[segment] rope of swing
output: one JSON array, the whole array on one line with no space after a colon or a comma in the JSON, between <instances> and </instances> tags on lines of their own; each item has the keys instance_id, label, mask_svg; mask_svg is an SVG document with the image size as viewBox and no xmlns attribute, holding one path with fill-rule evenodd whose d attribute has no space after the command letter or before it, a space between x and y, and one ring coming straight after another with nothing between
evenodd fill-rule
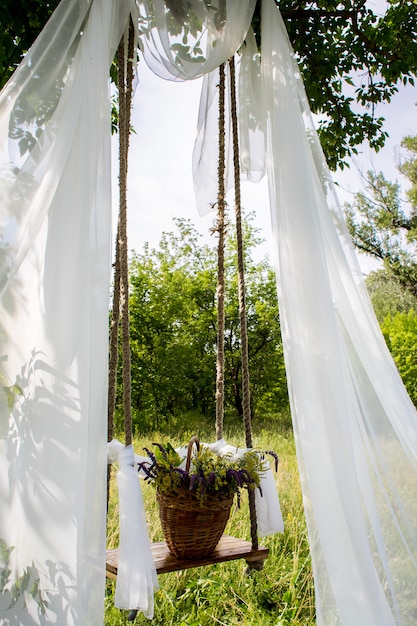
<instances>
[{"instance_id":1,"label":"rope of swing","mask_svg":"<svg viewBox=\"0 0 417 626\"><path fill-rule=\"evenodd\" d=\"M129 317L128 243L127 234L127 181L130 122L133 85L134 29L132 21L130 21L127 41L124 33L117 50L119 115L118 125L119 133L119 213L117 229L114 269L113 303L110 327L108 398L108 441L112 440L114 436L114 418L116 398L119 333L121 327L123 394L124 425L125 435L125 445L130 445L132 441L131 385L130 340Z\"/></svg>"},{"instance_id":2,"label":"rope of swing","mask_svg":"<svg viewBox=\"0 0 417 626\"><path fill-rule=\"evenodd\" d=\"M225 299L225 264L224 257L225 235L226 226L225 223L225 171L225 67L223 63L219 68L219 143L218 176L217 217L216 229L218 233L217 278L217 346L216 369L216 436L218 441L223 438L224 407L224 375L225 353L224 349L225 315L224 303Z\"/></svg>"},{"instance_id":3,"label":"rope of swing","mask_svg":"<svg viewBox=\"0 0 417 626\"><path fill-rule=\"evenodd\" d=\"M123 104L121 108L120 135L120 172L120 187L118 236L120 248L121 316L122 346L124 427L125 435L125 446L132 445L131 381L130 325L129 320L129 285L128 262L127 213L127 181L130 126L134 71L133 64L135 37L133 23L130 19L128 37L127 56L123 84ZM119 67L123 58L119 57ZM119 83L119 92L122 87Z\"/></svg>"},{"instance_id":4,"label":"rope of swing","mask_svg":"<svg viewBox=\"0 0 417 626\"><path fill-rule=\"evenodd\" d=\"M234 184L235 194L235 214L238 264L238 289L240 328L242 373L243 417L245 432L246 448L253 448L252 438L249 372L248 340L247 331L246 305L245 288L244 263L241 200L238 124L236 96L236 82L234 56L229 59L230 83L231 111L233 146ZM255 490L248 489L251 531L252 549L258 549L257 523L255 503Z\"/></svg>"}]
</instances>

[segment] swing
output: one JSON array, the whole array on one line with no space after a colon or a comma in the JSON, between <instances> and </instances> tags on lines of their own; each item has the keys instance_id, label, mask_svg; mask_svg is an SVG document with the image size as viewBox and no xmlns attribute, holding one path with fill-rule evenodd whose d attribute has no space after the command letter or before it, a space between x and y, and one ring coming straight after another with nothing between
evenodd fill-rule
<instances>
[{"instance_id":1,"label":"swing","mask_svg":"<svg viewBox=\"0 0 417 626\"><path fill-rule=\"evenodd\" d=\"M120 43L117 56L118 61L120 176L120 210L119 214L114 277L113 311L110 334L108 440L112 440L114 433L113 419L115 403L119 320L121 325L122 335L123 394L125 438L125 446L132 444L132 422L130 402L131 381L130 376L129 320L128 309L128 266L126 216L126 181L132 93L134 42L134 32L132 22L130 25L126 60L124 36ZM259 545L254 490L248 488L251 536L251 542L234 537L223 535L214 550L208 555L189 558L177 557L171 554L165 541L153 543L151 548L157 574L165 573L244 558L247 564L247 571L261 570L269 552L268 548ZM224 247L226 225L225 216L225 68L223 63L219 69L219 150L218 173L217 223L215 229L218 234L217 339L216 386L216 440L223 439L224 393ZM243 388L243 413L246 447L252 449L252 441L249 384L248 348L246 323L243 246L240 194L240 174L234 61L233 56L229 61L234 164L236 230L238 258L238 279ZM106 552L106 576L112 579L117 579L119 550L117 548ZM137 611L132 611L128 619L133 619Z\"/></svg>"}]
</instances>

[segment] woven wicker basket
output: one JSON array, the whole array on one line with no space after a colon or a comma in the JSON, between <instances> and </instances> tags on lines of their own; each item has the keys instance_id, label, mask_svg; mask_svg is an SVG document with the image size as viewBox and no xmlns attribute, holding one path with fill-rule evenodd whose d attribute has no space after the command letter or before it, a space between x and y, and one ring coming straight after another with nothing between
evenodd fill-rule
<instances>
[{"instance_id":1,"label":"woven wicker basket","mask_svg":"<svg viewBox=\"0 0 417 626\"><path fill-rule=\"evenodd\" d=\"M213 552L223 533L227 523L235 494L210 494L202 503L194 493L189 491L186 487L182 487L169 494L156 493L163 533L170 553L179 558L196 558L205 556ZM190 458L193 443L198 443L198 439L194 438L189 443L186 469L189 470Z\"/></svg>"}]
</instances>

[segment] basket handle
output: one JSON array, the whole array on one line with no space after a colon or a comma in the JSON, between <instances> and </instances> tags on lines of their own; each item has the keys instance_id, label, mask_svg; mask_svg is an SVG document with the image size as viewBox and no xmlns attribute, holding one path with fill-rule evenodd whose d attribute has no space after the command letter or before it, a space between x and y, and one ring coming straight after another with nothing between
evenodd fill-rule
<instances>
[{"instance_id":1,"label":"basket handle","mask_svg":"<svg viewBox=\"0 0 417 626\"><path fill-rule=\"evenodd\" d=\"M199 440L197 436L193 436L190 440L189 445L188 443L187 457L185 471L188 473L190 469L191 459L192 449L194 444L196 444L197 450L198 452L200 449L200 444Z\"/></svg>"}]
</instances>

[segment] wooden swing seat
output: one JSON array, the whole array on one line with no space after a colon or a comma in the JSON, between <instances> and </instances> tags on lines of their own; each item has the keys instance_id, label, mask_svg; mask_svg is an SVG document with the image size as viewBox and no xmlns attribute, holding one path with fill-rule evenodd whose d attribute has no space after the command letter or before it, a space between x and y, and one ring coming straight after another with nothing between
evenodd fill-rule
<instances>
[{"instance_id":1,"label":"wooden swing seat","mask_svg":"<svg viewBox=\"0 0 417 626\"><path fill-rule=\"evenodd\" d=\"M161 574L229 561L240 559L245 559L249 567L253 569L261 569L264 560L268 557L269 549L260 545L256 550L252 549L252 543L247 541L227 535L223 535L214 551L209 556L189 559L175 557L169 553L167 546L165 542L156 542L151 545L152 552L157 574ZM118 549L114 549L106 551L106 576L114 580L117 578L118 564L118 557L119 553Z\"/></svg>"}]
</instances>

